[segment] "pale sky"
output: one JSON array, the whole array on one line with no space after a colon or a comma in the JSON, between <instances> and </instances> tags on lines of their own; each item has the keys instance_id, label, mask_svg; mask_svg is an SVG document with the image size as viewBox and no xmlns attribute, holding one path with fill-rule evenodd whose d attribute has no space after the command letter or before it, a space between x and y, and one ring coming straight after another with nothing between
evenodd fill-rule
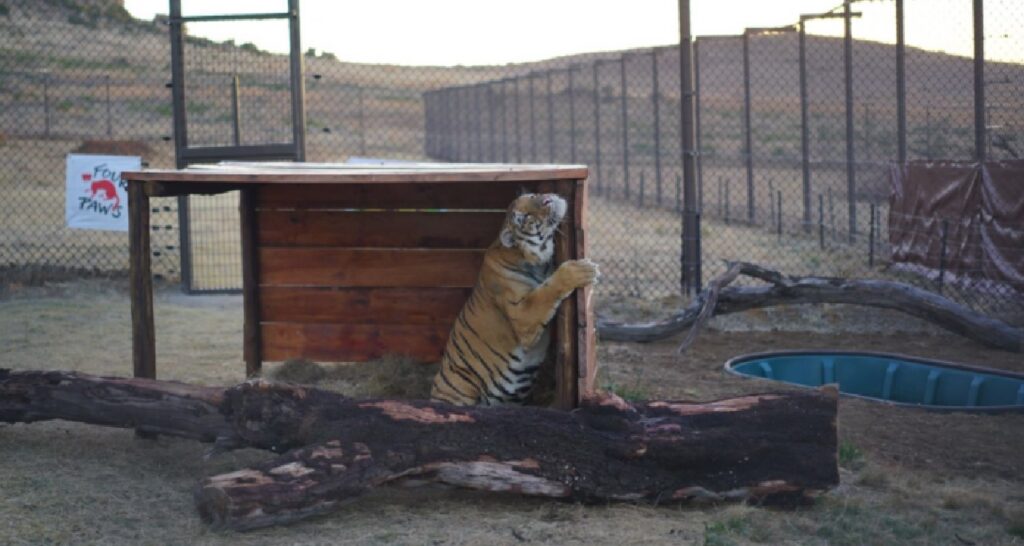
<instances>
[{"instance_id":1,"label":"pale sky","mask_svg":"<svg viewBox=\"0 0 1024 546\"><path fill-rule=\"evenodd\" d=\"M667 45L678 42L678 0L520 0L500 2L493 0L302 0L302 47L331 52L343 61L416 65L470 65L526 62L577 53ZM840 0L691 0L692 28L695 35L738 34L746 27L769 27L793 24L801 13L820 13L840 5ZM906 35L908 44L960 55L971 55L971 0L933 0L906 2ZM218 41L233 39L238 43L251 42L270 52L286 52L288 36L283 22L191 23L188 32ZM1024 44L1021 31L1011 25L1015 18L986 13L987 58L1019 61ZM854 36L860 39L894 42L893 1L854 3L854 11L863 12L863 19L854 22ZM197 15L286 11L286 0L182 0L184 15ZM125 0L125 7L136 17L149 20L157 13L167 13L168 0ZM842 35L841 20L809 24L809 33Z\"/></svg>"}]
</instances>

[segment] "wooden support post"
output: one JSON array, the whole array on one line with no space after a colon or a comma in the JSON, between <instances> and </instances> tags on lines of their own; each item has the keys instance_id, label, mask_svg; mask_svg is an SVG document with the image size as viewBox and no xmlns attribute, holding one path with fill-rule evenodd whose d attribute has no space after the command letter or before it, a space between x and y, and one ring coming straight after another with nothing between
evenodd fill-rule
<instances>
[{"instance_id":1,"label":"wooden support post","mask_svg":"<svg viewBox=\"0 0 1024 546\"><path fill-rule=\"evenodd\" d=\"M149 196L145 192L142 182L128 183L128 202L130 259L129 263L132 333L133 376L152 379L156 377L155 358L155 346L151 273L150 212Z\"/></svg>"},{"instance_id":2,"label":"wooden support post","mask_svg":"<svg viewBox=\"0 0 1024 546\"><path fill-rule=\"evenodd\" d=\"M591 304L593 287L589 286L576 291L577 364L578 362L577 377L576 402L593 393L596 385L597 362L596 357L596 333L594 312ZM575 254L577 259L585 259L588 255L586 232L588 225L588 185L586 180L578 180L575 184L574 200L575 234Z\"/></svg>"},{"instance_id":3,"label":"wooden support post","mask_svg":"<svg viewBox=\"0 0 1024 546\"><path fill-rule=\"evenodd\" d=\"M577 296L570 296L561 303L557 315L554 329L555 335L555 408L570 410L577 405L578 398L577 389L577 370L574 364L577 360ZM576 244L576 230L565 227L561 236L556 236L555 247L555 263L578 258ZM569 206L562 225L573 226L576 222L577 208L576 181L558 181L555 186L556 192L564 198ZM577 289L576 293L583 292Z\"/></svg>"},{"instance_id":4,"label":"wooden support post","mask_svg":"<svg viewBox=\"0 0 1024 546\"><path fill-rule=\"evenodd\" d=\"M257 217L255 208L257 187L240 190L239 208L241 231L242 274L243 280L243 312L244 316L243 339L243 352L247 377L255 377L260 375L262 364L262 345L260 327L259 294L259 270L257 240Z\"/></svg>"}]
</instances>

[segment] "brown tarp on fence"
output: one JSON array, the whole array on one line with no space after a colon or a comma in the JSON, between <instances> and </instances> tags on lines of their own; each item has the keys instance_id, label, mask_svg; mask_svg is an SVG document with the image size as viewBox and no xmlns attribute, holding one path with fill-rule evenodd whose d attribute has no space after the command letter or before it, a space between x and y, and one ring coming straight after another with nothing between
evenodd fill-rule
<instances>
[{"instance_id":1,"label":"brown tarp on fence","mask_svg":"<svg viewBox=\"0 0 1024 546\"><path fill-rule=\"evenodd\" d=\"M913 161L903 165L892 164L889 222L889 236L893 262L917 265L936 272L943 267L948 276L964 280L982 280L1010 286L1019 291L1024 291L1024 160L972 163L929 161Z\"/></svg>"}]
</instances>

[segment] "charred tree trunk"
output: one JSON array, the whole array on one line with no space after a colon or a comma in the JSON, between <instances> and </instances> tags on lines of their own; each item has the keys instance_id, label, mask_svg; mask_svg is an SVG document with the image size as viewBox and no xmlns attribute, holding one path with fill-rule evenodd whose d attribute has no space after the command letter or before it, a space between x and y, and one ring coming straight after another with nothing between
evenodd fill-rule
<instances>
[{"instance_id":1,"label":"charred tree trunk","mask_svg":"<svg viewBox=\"0 0 1024 546\"><path fill-rule=\"evenodd\" d=\"M863 305L896 310L922 319L987 346L1012 352L1024 352L1024 329L1016 328L997 319L984 315L935 293L900 282L880 280L789 276L752 264L740 262L738 273L770 283L765 285L719 287L713 314L718 315L781 305L830 303ZM662 321L637 324L623 324L599 318L597 327L599 336L604 340L645 342L668 338L681 332L695 324L708 298L708 290L695 297L690 305Z\"/></svg>"},{"instance_id":2,"label":"charred tree trunk","mask_svg":"<svg viewBox=\"0 0 1024 546\"><path fill-rule=\"evenodd\" d=\"M0 372L0 421L19 422L58 419L155 431L231 447L250 446L285 454L260 466L202 480L194 495L201 518L216 526L242 530L289 522L330 511L341 502L392 480L413 477L480 489L588 501L624 500L635 501L746 500L787 504L801 503L838 483L836 452L836 393L834 389L756 395L707 403L653 401L631 405L609 394L593 398L571 413L535 407L462 408L424 401L354 400L326 391L256 380L223 390L143 379L106 379L66 372Z\"/></svg>"}]
</instances>

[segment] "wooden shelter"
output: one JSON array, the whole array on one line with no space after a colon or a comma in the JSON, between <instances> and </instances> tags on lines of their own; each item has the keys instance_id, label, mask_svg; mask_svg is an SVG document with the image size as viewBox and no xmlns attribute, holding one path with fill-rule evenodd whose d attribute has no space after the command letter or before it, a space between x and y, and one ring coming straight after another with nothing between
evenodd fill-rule
<instances>
[{"instance_id":1,"label":"wooden shelter","mask_svg":"<svg viewBox=\"0 0 1024 546\"><path fill-rule=\"evenodd\" d=\"M263 362L303 357L319 361L366 361L388 354L405 354L424 361L439 361L452 323L476 281L484 252L497 236L507 206L521 191L559 193L570 205L560 234L556 238L556 262L586 257L587 168L581 166L421 164L378 166L304 163L229 163L176 170L147 170L123 173L129 191L130 255L134 376L156 378L150 253L149 197L211 194L240 190L240 207L244 310L244 357L248 376L259 375ZM557 314L553 341L557 406L575 408L583 394L592 390L596 372L590 290L585 288L566 300Z\"/></svg>"}]
</instances>

